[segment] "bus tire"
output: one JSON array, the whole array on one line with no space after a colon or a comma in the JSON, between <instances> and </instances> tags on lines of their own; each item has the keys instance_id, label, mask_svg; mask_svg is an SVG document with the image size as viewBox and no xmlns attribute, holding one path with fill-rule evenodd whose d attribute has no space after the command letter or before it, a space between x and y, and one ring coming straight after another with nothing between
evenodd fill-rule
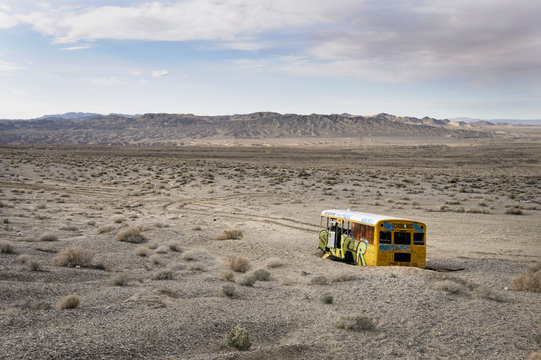
<instances>
[{"instance_id":1,"label":"bus tire","mask_svg":"<svg viewBox=\"0 0 541 360\"><path fill-rule=\"evenodd\" d=\"M347 253L346 251L345 258L345 262L349 264L353 264L355 263L353 254L349 251Z\"/></svg>"}]
</instances>

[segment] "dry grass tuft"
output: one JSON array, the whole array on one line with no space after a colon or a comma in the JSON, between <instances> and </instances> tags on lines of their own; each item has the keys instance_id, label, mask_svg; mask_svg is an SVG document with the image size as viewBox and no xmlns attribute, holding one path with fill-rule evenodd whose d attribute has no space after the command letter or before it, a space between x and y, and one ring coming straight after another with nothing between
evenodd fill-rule
<instances>
[{"instance_id":1,"label":"dry grass tuft","mask_svg":"<svg viewBox=\"0 0 541 360\"><path fill-rule=\"evenodd\" d=\"M63 298L59 304L58 303L58 308L63 309L73 309L79 307L79 306L81 302L81 298L76 295L72 294Z\"/></svg>"},{"instance_id":2,"label":"dry grass tuft","mask_svg":"<svg viewBox=\"0 0 541 360\"><path fill-rule=\"evenodd\" d=\"M536 351L538 352L535 352L529 355L527 359L525 360L541 360L541 351Z\"/></svg>"},{"instance_id":3,"label":"dry grass tuft","mask_svg":"<svg viewBox=\"0 0 541 360\"><path fill-rule=\"evenodd\" d=\"M235 276L235 272L229 269L223 269L220 273L220 274L219 278L224 281L233 281Z\"/></svg>"},{"instance_id":4,"label":"dry grass tuft","mask_svg":"<svg viewBox=\"0 0 541 360\"><path fill-rule=\"evenodd\" d=\"M326 277L321 275L319 276L317 276L311 279L310 282L311 285L327 285L328 283L328 281Z\"/></svg>"},{"instance_id":5,"label":"dry grass tuft","mask_svg":"<svg viewBox=\"0 0 541 360\"><path fill-rule=\"evenodd\" d=\"M508 208L505 212L505 214L516 215L523 215L523 210L517 207L510 207L512 208Z\"/></svg>"},{"instance_id":6,"label":"dry grass tuft","mask_svg":"<svg viewBox=\"0 0 541 360\"><path fill-rule=\"evenodd\" d=\"M27 254L22 254L18 256L17 256L16 260L18 264L24 265L31 261L31 256Z\"/></svg>"},{"instance_id":7,"label":"dry grass tuft","mask_svg":"<svg viewBox=\"0 0 541 360\"><path fill-rule=\"evenodd\" d=\"M128 274L124 273L115 273L117 274L113 274L111 278L111 284L115 286L126 286L129 284L130 278Z\"/></svg>"},{"instance_id":8,"label":"dry grass tuft","mask_svg":"<svg viewBox=\"0 0 541 360\"><path fill-rule=\"evenodd\" d=\"M258 281L268 281L270 278L270 272L264 269L256 269L253 274Z\"/></svg>"},{"instance_id":9,"label":"dry grass tuft","mask_svg":"<svg viewBox=\"0 0 541 360\"><path fill-rule=\"evenodd\" d=\"M140 230L132 227L132 228L125 229L118 233L114 238L118 241L133 243L142 243L148 240L147 239L144 235L142 235Z\"/></svg>"},{"instance_id":10,"label":"dry grass tuft","mask_svg":"<svg viewBox=\"0 0 541 360\"><path fill-rule=\"evenodd\" d=\"M512 290L519 291L524 291L541 292L541 271L539 270L536 272L530 272L518 275L512 279L510 287Z\"/></svg>"},{"instance_id":11,"label":"dry grass tuft","mask_svg":"<svg viewBox=\"0 0 541 360\"><path fill-rule=\"evenodd\" d=\"M332 304L334 299L333 300L333 295L330 293L325 293L320 296L320 302L322 302L324 304Z\"/></svg>"},{"instance_id":12,"label":"dry grass tuft","mask_svg":"<svg viewBox=\"0 0 541 360\"><path fill-rule=\"evenodd\" d=\"M529 266L529 271L534 273L539 271L540 269L541 271L541 262L538 262Z\"/></svg>"},{"instance_id":13,"label":"dry grass tuft","mask_svg":"<svg viewBox=\"0 0 541 360\"><path fill-rule=\"evenodd\" d=\"M271 269L274 268L281 267L285 265L285 263L282 259L274 257L275 258L269 258L266 263L266 267Z\"/></svg>"},{"instance_id":14,"label":"dry grass tuft","mask_svg":"<svg viewBox=\"0 0 541 360\"><path fill-rule=\"evenodd\" d=\"M108 233L116 229L116 227L112 225L106 225L102 226L97 229L97 233L100 234L104 233Z\"/></svg>"},{"instance_id":15,"label":"dry grass tuft","mask_svg":"<svg viewBox=\"0 0 541 360\"><path fill-rule=\"evenodd\" d=\"M53 260L53 265L63 267L77 267L75 266L87 267L91 266L91 263L94 255L94 251L83 249L79 247L72 247L64 250L57 254L57 255Z\"/></svg>"},{"instance_id":16,"label":"dry grass tuft","mask_svg":"<svg viewBox=\"0 0 541 360\"><path fill-rule=\"evenodd\" d=\"M200 256L197 252L192 251L188 251L183 254L182 259L186 261L196 261L198 260Z\"/></svg>"},{"instance_id":17,"label":"dry grass tuft","mask_svg":"<svg viewBox=\"0 0 541 360\"><path fill-rule=\"evenodd\" d=\"M7 254L15 254L15 249L11 243L5 241L1 241L0 244L0 253Z\"/></svg>"},{"instance_id":18,"label":"dry grass tuft","mask_svg":"<svg viewBox=\"0 0 541 360\"><path fill-rule=\"evenodd\" d=\"M243 230L239 229L224 229L221 234L216 237L217 240L226 240L230 239L235 240L242 239L244 234Z\"/></svg>"},{"instance_id":19,"label":"dry grass tuft","mask_svg":"<svg viewBox=\"0 0 541 360\"><path fill-rule=\"evenodd\" d=\"M160 246L155 250L156 253L165 254L169 251L169 247L168 247L164 245Z\"/></svg>"},{"instance_id":20,"label":"dry grass tuft","mask_svg":"<svg viewBox=\"0 0 541 360\"><path fill-rule=\"evenodd\" d=\"M231 298L235 297L236 291L236 290L233 284L229 283L225 283L227 284L223 284L221 289L223 295L229 298Z\"/></svg>"},{"instance_id":21,"label":"dry grass tuft","mask_svg":"<svg viewBox=\"0 0 541 360\"><path fill-rule=\"evenodd\" d=\"M231 255L233 256L228 256L226 259L227 267L236 272L240 272L244 273L248 271L251 267L249 262L248 259L241 257Z\"/></svg>"},{"instance_id":22,"label":"dry grass tuft","mask_svg":"<svg viewBox=\"0 0 541 360\"><path fill-rule=\"evenodd\" d=\"M153 280L170 280L174 279L174 273L173 271L168 269L169 270L164 270L159 272L153 276Z\"/></svg>"},{"instance_id":23,"label":"dry grass tuft","mask_svg":"<svg viewBox=\"0 0 541 360\"><path fill-rule=\"evenodd\" d=\"M137 246L135 250L135 255L139 256L144 257L148 256L150 250L148 247L142 246Z\"/></svg>"},{"instance_id":24,"label":"dry grass tuft","mask_svg":"<svg viewBox=\"0 0 541 360\"><path fill-rule=\"evenodd\" d=\"M358 279L357 275L353 274L337 274L339 275L335 275L330 278L330 282L337 283L335 282L340 282L353 281Z\"/></svg>"},{"instance_id":25,"label":"dry grass tuft","mask_svg":"<svg viewBox=\"0 0 541 360\"><path fill-rule=\"evenodd\" d=\"M251 346L250 336L247 330L238 326L236 326L227 333L225 337L225 345L228 347L237 349L243 351L249 350Z\"/></svg>"},{"instance_id":26,"label":"dry grass tuft","mask_svg":"<svg viewBox=\"0 0 541 360\"><path fill-rule=\"evenodd\" d=\"M339 320L333 324L337 329L342 329L354 331L369 331L374 329L375 325L372 319L368 317L360 315L356 315L352 316L341 316Z\"/></svg>"},{"instance_id":27,"label":"dry grass tuft","mask_svg":"<svg viewBox=\"0 0 541 360\"><path fill-rule=\"evenodd\" d=\"M247 274L243 276L238 282L240 285L245 286L251 287L252 286L256 283L257 279L254 274Z\"/></svg>"},{"instance_id":28,"label":"dry grass tuft","mask_svg":"<svg viewBox=\"0 0 541 360\"><path fill-rule=\"evenodd\" d=\"M45 234L39 238L39 241L48 241L46 242L58 241L58 236L57 236L54 234Z\"/></svg>"},{"instance_id":29,"label":"dry grass tuft","mask_svg":"<svg viewBox=\"0 0 541 360\"><path fill-rule=\"evenodd\" d=\"M463 294L467 293L467 290L465 286L454 281L450 280L442 280L442 281L435 282L434 287L438 290L444 291L450 294L454 294L456 295Z\"/></svg>"},{"instance_id":30,"label":"dry grass tuft","mask_svg":"<svg viewBox=\"0 0 541 360\"><path fill-rule=\"evenodd\" d=\"M182 253L183 251L183 250L178 242L172 241L167 244L167 245L171 251L176 252Z\"/></svg>"},{"instance_id":31,"label":"dry grass tuft","mask_svg":"<svg viewBox=\"0 0 541 360\"><path fill-rule=\"evenodd\" d=\"M151 264L158 265L162 264L162 260L159 255L155 254L149 257L149 260Z\"/></svg>"}]
</instances>

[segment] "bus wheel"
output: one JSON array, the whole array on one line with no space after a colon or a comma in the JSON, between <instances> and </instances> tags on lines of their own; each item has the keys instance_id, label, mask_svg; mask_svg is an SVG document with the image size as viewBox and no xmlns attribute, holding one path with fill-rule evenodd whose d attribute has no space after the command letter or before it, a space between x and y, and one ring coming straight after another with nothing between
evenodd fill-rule
<instances>
[{"instance_id":1,"label":"bus wheel","mask_svg":"<svg viewBox=\"0 0 541 360\"><path fill-rule=\"evenodd\" d=\"M347 253L346 251L345 258L345 262L349 264L354 264L354 258L352 253L348 251Z\"/></svg>"}]
</instances>

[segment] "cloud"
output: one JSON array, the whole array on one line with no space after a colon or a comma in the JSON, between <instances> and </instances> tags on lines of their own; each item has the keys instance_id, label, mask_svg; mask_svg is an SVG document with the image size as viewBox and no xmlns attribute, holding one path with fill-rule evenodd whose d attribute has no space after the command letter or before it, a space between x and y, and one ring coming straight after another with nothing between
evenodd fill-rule
<instances>
[{"instance_id":1,"label":"cloud","mask_svg":"<svg viewBox=\"0 0 541 360\"><path fill-rule=\"evenodd\" d=\"M90 45L79 45L81 46L76 46L61 48L62 51L71 51L80 50L89 49L93 47Z\"/></svg>"},{"instance_id":2,"label":"cloud","mask_svg":"<svg viewBox=\"0 0 541 360\"><path fill-rule=\"evenodd\" d=\"M10 93L16 96L19 96L20 97L25 95L27 93L23 90L17 89L10 89Z\"/></svg>"},{"instance_id":3,"label":"cloud","mask_svg":"<svg viewBox=\"0 0 541 360\"><path fill-rule=\"evenodd\" d=\"M4 12L0 11L0 29L7 29L15 26L19 24L19 22L15 17ZM0 9L5 10L9 10L6 8L0 8Z\"/></svg>"},{"instance_id":4,"label":"cloud","mask_svg":"<svg viewBox=\"0 0 541 360\"><path fill-rule=\"evenodd\" d=\"M134 70L129 73L133 76L137 76L141 75L141 71L137 70Z\"/></svg>"},{"instance_id":5,"label":"cloud","mask_svg":"<svg viewBox=\"0 0 541 360\"><path fill-rule=\"evenodd\" d=\"M161 77L169 75L169 71L165 70L153 70L152 72L152 76L155 77Z\"/></svg>"},{"instance_id":6,"label":"cloud","mask_svg":"<svg viewBox=\"0 0 541 360\"><path fill-rule=\"evenodd\" d=\"M327 1L317 0L309 2L300 0L298 5L285 0L277 0L270 2L263 0L235 0L226 2L219 0L188 0L174 3L154 2L142 4L138 6L109 6L78 8L64 6L42 9L17 16L20 21L30 24L36 31L53 37L57 43L73 43L83 40L110 39L122 39L168 41L209 40L220 40L238 46L244 38L272 30L281 30L291 27L298 28L308 24L314 24L327 21L322 15L326 12L333 13L337 7L356 3L351 0L335 0L331 6Z\"/></svg>"},{"instance_id":7,"label":"cloud","mask_svg":"<svg viewBox=\"0 0 541 360\"><path fill-rule=\"evenodd\" d=\"M0 8L0 28L8 28L25 23L40 33L51 37L55 43L68 44L105 39L159 41L211 41L211 48L229 48L241 51L256 51L268 49L275 53L293 55L296 59L260 58L253 60L264 69L272 69L305 76L345 76L371 81L396 82L413 82L438 79L463 79L471 83L504 82L517 79L541 81L541 26L537 14L541 13L541 3L529 0L456 0L396 0L380 1L358 0L228 0L186 0L177 2L158 1L128 6L36 6L34 11L13 15L13 10ZM81 49L78 45L64 49Z\"/></svg>"},{"instance_id":8,"label":"cloud","mask_svg":"<svg viewBox=\"0 0 541 360\"><path fill-rule=\"evenodd\" d=\"M83 79L83 81L91 83L93 85L108 87L109 87L117 85L124 83L124 79L116 77L117 76L112 76L108 77L100 77L88 79Z\"/></svg>"},{"instance_id":9,"label":"cloud","mask_svg":"<svg viewBox=\"0 0 541 360\"><path fill-rule=\"evenodd\" d=\"M23 66L13 63L0 60L0 71L6 71L4 72L19 70L24 70L25 68Z\"/></svg>"}]
</instances>

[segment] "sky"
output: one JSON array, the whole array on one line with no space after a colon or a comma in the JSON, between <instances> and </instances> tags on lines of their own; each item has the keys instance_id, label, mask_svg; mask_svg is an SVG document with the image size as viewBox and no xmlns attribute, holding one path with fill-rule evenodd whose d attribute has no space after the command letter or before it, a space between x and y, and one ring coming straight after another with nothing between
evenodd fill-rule
<instances>
[{"instance_id":1,"label":"sky","mask_svg":"<svg viewBox=\"0 0 541 360\"><path fill-rule=\"evenodd\" d=\"M98 0L0 0L0 119L31 118L49 114L79 112L139 114L146 113L190 113L200 115L240 114L261 111L304 114L346 113L360 115L387 113L402 116L445 118L466 117L485 119L541 119L541 1L519 0L186 0L179 1Z\"/></svg>"}]
</instances>

